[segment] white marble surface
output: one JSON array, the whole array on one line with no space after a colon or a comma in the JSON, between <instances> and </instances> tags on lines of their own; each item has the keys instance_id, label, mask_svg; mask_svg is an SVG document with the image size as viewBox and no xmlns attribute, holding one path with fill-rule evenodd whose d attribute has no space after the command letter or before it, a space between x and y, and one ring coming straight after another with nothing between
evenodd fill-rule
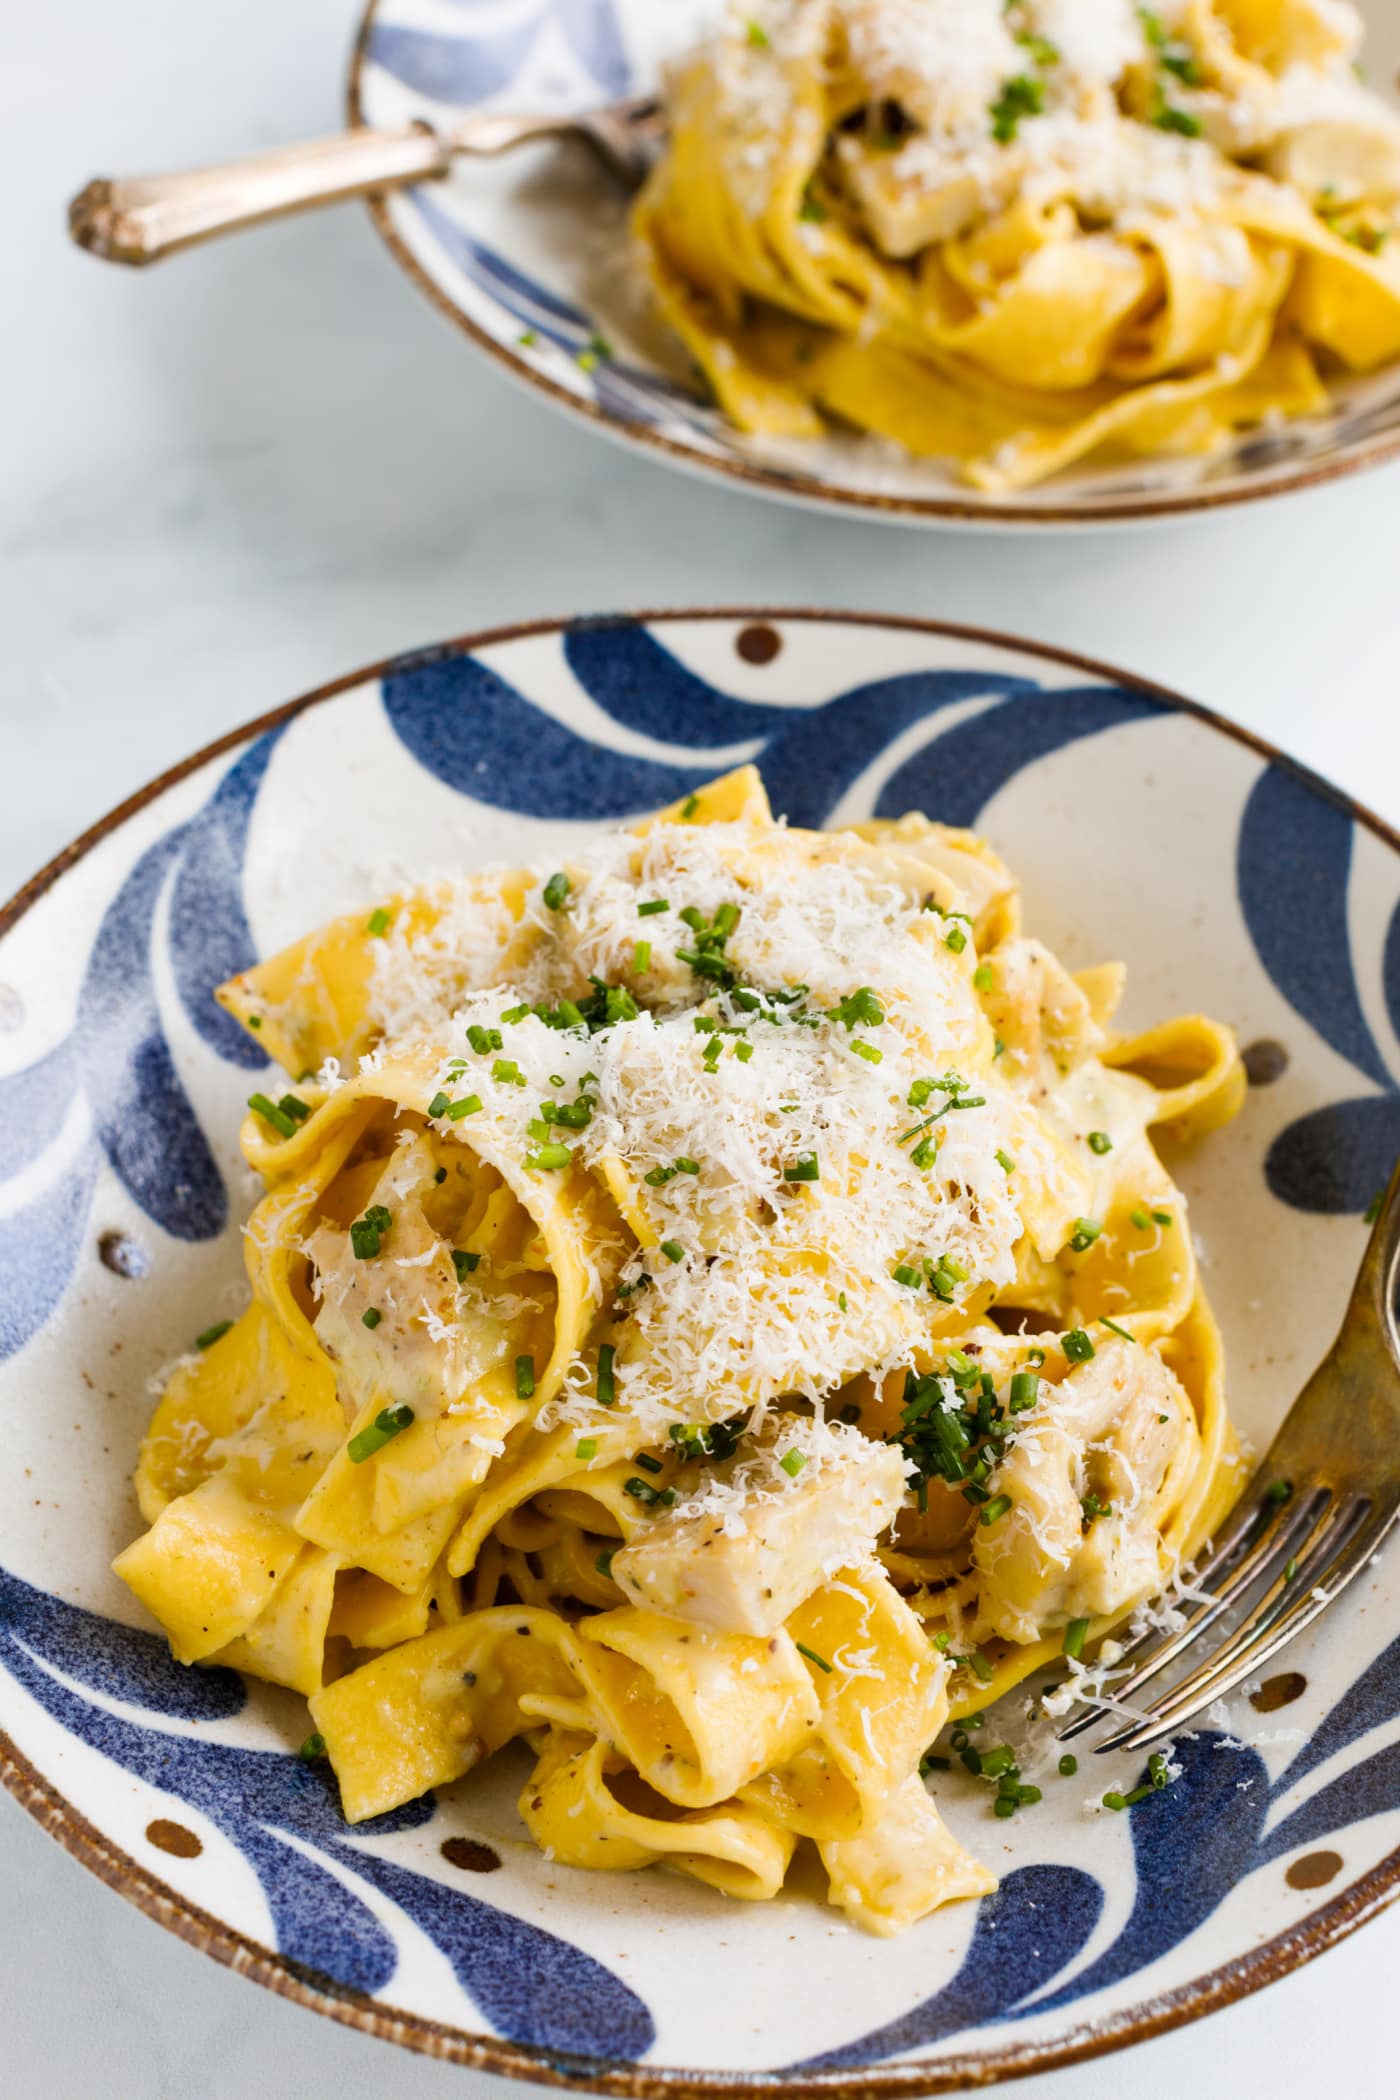
<instances>
[{"instance_id":1,"label":"white marble surface","mask_svg":"<svg viewBox=\"0 0 1400 2100\"><path fill-rule=\"evenodd\" d=\"M402 647L535 613L760 600L928 614L1006 628L1101 655L1178 686L1278 741L1400 822L1400 469L1174 528L1043 539L927 535L799 514L680 478L604 444L487 370L401 279L354 208L175 260L145 276L102 268L65 244L62 206L88 175L224 156L335 126L353 14L347 0L69 1L65 8L0 10L0 75L8 88L0 167L9 207L0 276L0 546L0 896L131 789L191 748L301 689ZM6 1978L2 2087L27 2100L102 2092L127 2100L340 2100L387 2091L414 2100L496 2082L405 2056L255 1990L161 1932L78 1869L6 1799L0 1802L0 1969ZM1230 2012L1137 2050L1023 2084L1024 2100L1098 2100L1130 2083L1137 2100L1313 2093L1321 2079L1360 2095L1392 2089L1381 2049L1393 2030L1400 1910L1305 1971Z\"/></svg>"}]
</instances>

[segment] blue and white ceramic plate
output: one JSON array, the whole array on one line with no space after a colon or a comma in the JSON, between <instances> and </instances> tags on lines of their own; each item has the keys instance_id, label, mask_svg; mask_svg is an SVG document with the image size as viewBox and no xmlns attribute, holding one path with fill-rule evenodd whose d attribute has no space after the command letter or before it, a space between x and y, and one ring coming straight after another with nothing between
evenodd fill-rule
<instances>
[{"instance_id":1,"label":"blue and white ceramic plate","mask_svg":"<svg viewBox=\"0 0 1400 2100\"><path fill-rule=\"evenodd\" d=\"M492 162L460 162L450 178L371 202L371 214L394 255L438 308L520 379L596 428L670 462L773 497L904 522L1010 527L1163 517L1281 493L1375 464L1400 452L1400 383L1394 370L1341 386L1333 415L1245 434L1231 452L1206 464L1180 460L1078 468L1035 490L994 498L970 489L939 463L914 460L885 441L853 434L800 443L745 435L720 413L651 309L627 238L627 200L582 149L542 147ZM469 110L570 112L655 88L661 67L717 19L723 0L370 0L351 67L350 121L391 128L416 120L447 127ZM1395 0L1364 0L1368 84L1389 89L1400 65L1400 7ZM585 370L577 359L601 335L616 355Z\"/></svg>"},{"instance_id":2,"label":"blue and white ceramic plate","mask_svg":"<svg viewBox=\"0 0 1400 2100\"><path fill-rule=\"evenodd\" d=\"M745 757L761 763L776 807L806 826L919 808L987 832L1026 881L1030 922L1073 966L1116 955L1130 963L1130 1022L1200 1006L1237 1024L1256 1080L1242 1116L1181 1167L1229 1354L1233 1413L1261 1445L1331 1337L1366 1237L1361 1214L1400 1146L1400 839L1317 780L1187 703L1092 664L988 635L899 621L799 613L713 613L520 628L420 652L296 702L190 759L74 844L0 915L0 1203L0 1773L65 1846L140 1906L218 1958L338 2019L445 2057L620 2093L926 2091L1063 2061L1188 2018L1272 1979L1353 1928L1400 1889L1400 1560L1373 1566L1270 1680L1181 1746L1182 1778L1124 1815L1087 1805L1138 1776L1122 1759L1092 1760L1008 1825L970 1777L939 1781L948 1821L1003 1877L995 1897L937 1912L895 1943L867 1938L806 1892L752 1907L663 1874L600 1876L558 1868L528 1844L512 1807L524 1774L507 1754L484 1776L351 1831L321 1770L298 1762L304 1704L223 1671L177 1668L107 1564L139 1526L128 1478L161 1367L243 1294L239 1231L253 1194L234 1145L243 1099L261 1081L257 1051L211 1001L212 986L322 919L380 892L393 871L562 855L578 830L663 803Z\"/></svg>"}]
</instances>

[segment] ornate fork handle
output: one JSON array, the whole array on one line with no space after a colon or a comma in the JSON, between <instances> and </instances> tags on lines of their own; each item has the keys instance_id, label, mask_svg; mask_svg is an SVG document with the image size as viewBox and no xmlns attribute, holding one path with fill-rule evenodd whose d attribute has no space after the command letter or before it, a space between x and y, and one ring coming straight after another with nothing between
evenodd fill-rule
<instances>
[{"instance_id":1,"label":"ornate fork handle","mask_svg":"<svg viewBox=\"0 0 1400 2100\"><path fill-rule=\"evenodd\" d=\"M362 129L217 167L146 177L94 180L70 203L69 221L72 238L103 259L140 266L229 231L362 195L442 178L458 153L493 155L530 139L558 136L578 129L575 122L560 117L485 115L467 119L444 138L424 124L393 131Z\"/></svg>"}]
</instances>

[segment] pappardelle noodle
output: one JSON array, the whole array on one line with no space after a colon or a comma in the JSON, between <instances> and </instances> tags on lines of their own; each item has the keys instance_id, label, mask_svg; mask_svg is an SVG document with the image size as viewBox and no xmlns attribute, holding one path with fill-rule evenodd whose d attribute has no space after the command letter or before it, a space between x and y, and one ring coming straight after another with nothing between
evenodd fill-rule
<instances>
[{"instance_id":1,"label":"pappardelle noodle","mask_svg":"<svg viewBox=\"0 0 1400 2100\"><path fill-rule=\"evenodd\" d=\"M1219 453L1240 428L1327 410L1331 380L1400 358L1400 119L1356 78L1362 18L1342 0L909 0L732 0L721 32L677 68L669 86L670 148L640 199L635 222L660 304L729 416L746 431L784 438L816 438L830 416L921 454L959 461L966 480L991 493L1025 489L1077 460Z\"/></svg>"},{"instance_id":2,"label":"pappardelle noodle","mask_svg":"<svg viewBox=\"0 0 1400 2100\"><path fill-rule=\"evenodd\" d=\"M115 1563L186 1663L223 1663L304 1693L352 1823L418 1798L523 1737L537 1760L519 1803L528 1834L559 1863L608 1870L660 1863L742 1899L775 1896L801 1839L818 1847L833 1904L882 1934L995 1880L944 1828L920 1769L938 1729L1131 1613L1212 1528L1235 1491L1219 1338L1200 1287L1184 1203L1153 1147L1154 1131L1189 1138L1233 1114L1244 1083L1231 1033L1197 1016L1126 1036L1112 1027L1124 971L1112 963L1071 974L1022 927L1016 883L988 844L916 816L817 833L775 823L757 773L747 767L551 866L446 879L337 921L226 985L219 997L290 1075L252 1096L242 1147L267 1187L246 1228L251 1303L177 1365L151 1420L136 1477L146 1531Z\"/></svg>"}]
</instances>

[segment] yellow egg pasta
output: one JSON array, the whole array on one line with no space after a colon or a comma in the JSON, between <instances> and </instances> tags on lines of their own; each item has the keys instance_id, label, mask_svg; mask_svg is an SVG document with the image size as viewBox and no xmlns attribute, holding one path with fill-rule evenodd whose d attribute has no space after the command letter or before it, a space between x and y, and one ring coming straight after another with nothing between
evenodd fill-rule
<instances>
[{"instance_id":1,"label":"yellow egg pasta","mask_svg":"<svg viewBox=\"0 0 1400 2100\"><path fill-rule=\"evenodd\" d=\"M661 1866L745 1901L775 1897L803 1843L821 1860L833 1905L883 1935L994 1882L942 1821L924 1780L938 1731L1061 1653L1105 1634L1158 1592L1220 1517L1234 1483L1220 1341L1201 1288L1185 1204L1155 1145L1199 1139L1237 1110L1244 1080L1230 1031L1193 1015L1129 1036L1113 1025L1125 972L1112 962L1072 974L1024 928L1015 878L984 840L916 816L825 833L775 822L756 772L746 766L646 821L577 846L560 866L475 874L375 903L244 974L221 995L287 1070L251 1096L242 1147L266 1188L247 1225L248 1308L170 1374L136 1466L144 1530L115 1564L186 1663L223 1663L303 1694L352 1823L455 1783L518 1739L534 1763L519 1799L524 1829L563 1866L616 1871Z\"/></svg>"},{"instance_id":2,"label":"yellow egg pasta","mask_svg":"<svg viewBox=\"0 0 1400 2100\"><path fill-rule=\"evenodd\" d=\"M733 0L721 31L678 65L668 86L670 145L636 205L635 228L659 305L729 416L747 432L811 439L832 420L957 463L966 481L991 494L1026 489L1078 460L1219 453L1241 427L1325 410L1330 380L1400 358L1400 119L1355 77L1363 24L1345 0L1163 0L1152 9L1127 0Z\"/></svg>"}]
</instances>

